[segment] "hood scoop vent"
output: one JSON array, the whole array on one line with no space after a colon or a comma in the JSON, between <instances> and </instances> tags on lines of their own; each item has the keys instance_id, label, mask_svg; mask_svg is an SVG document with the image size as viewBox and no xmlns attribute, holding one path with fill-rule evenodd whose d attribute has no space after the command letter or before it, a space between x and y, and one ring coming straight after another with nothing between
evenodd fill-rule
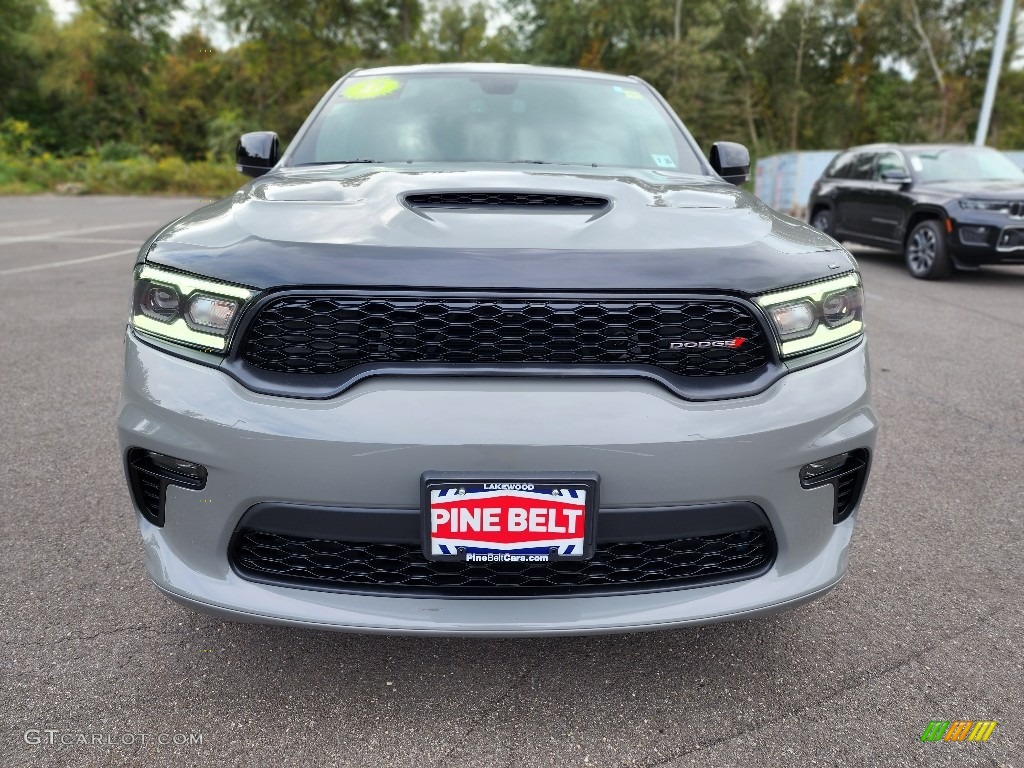
<instances>
[{"instance_id":1,"label":"hood scoop vent","mask_svg":"<svg viewBox=\"0 0 1024 768\"><path fill-rule=\"evenodd\" d=\"M606 208L610 202L608 198L567 194L506 192L489 191L485 192L467 192L462 191L407 194L404 199L407 206L414 209L503 209L572 210L589 210L596 211Z\"/></svg>"}]
</instances>

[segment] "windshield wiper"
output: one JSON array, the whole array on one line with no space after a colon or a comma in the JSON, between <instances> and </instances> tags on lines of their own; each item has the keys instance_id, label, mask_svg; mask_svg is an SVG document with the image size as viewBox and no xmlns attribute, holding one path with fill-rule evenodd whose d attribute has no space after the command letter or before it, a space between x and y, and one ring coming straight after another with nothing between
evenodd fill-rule
<instances>
[{"instance_id":1,"label":"windshield wiper","mask_svg":"<svg viewBox=\"0 0 1024 768\"><path fill-rule=\"evenodd\" d=\"M527 164L573 166L573 165L582 166L599 167L597 163L583 162L565 162L555 161L533 160L523 159L525 160L496 161L503 164Z\"/></svg>"},{"instance_id":2,"label":"windshield wiper","mask_svg":"<svg viewBox=\"0 0 1024 768\"><path fill-rule=\"evenodd\" d=\"M374 164L379 161L372 159L357 158L357 159L322 161L310 162L298 164L294 167L320 166L342 164L354 164L358 163L369 164Z\"/></svg>"}]
</instances>

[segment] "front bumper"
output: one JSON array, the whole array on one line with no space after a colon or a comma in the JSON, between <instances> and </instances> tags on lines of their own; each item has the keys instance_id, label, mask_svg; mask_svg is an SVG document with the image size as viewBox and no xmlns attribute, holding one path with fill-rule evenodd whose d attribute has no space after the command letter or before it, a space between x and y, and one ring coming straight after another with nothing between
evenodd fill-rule
<instances>
[{"instance_id":1,"label":"front bumper","mask_svg":"<svg viewBox=\"0 0 1024 768\"><path fill-rule=\"evenodd\" d=\"M788 375L757 397L702 403L684 401L648 380L590 378L546 379L378 377L365 380L336 398L319 402L251 393L223 373L155 350L129 332L126 343L126 372L117 425L122 452L136 446L204 464L210 475L203 491L168 487L165 526L156 527L139 516L148 572L158 587L174 599L232 619L365 632L499 635L618 632L712 622L775 612L815 598L832 588L844 575L855 516L833 525L833 488L801 489L797 471L808 462L859 448L873 449L877 427L869 395L865 344L838 358ZM639 594L513 599L455 599L348 594L257 583L241 578L230 566L226 551L238 521L252 506L266 501L376 509L413 509L418 506L420 475L427 470L478 471L596 471L601 477L601 509L688 505L724 501L751 501L765 511L774 531L778 554L768 573L745 581Z\"/></svg>"},{"instance_id":2,"label":"front bumper","mask_svg":"<svg viewBox=\"0 0 1024 768\"><path fill-rule=\"evenodd\" d=\"M957 265L970 268L986 264L1024 264L1024 219L1010 219L995 214L975 212L965 217L962 212L956 220L947 241L952 255Z\"/></svg>"}]
</instances>

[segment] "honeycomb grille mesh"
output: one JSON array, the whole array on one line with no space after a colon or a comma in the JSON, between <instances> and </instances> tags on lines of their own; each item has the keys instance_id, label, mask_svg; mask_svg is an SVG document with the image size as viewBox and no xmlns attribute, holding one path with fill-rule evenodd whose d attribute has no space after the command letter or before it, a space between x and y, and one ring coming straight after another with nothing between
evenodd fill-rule
<instances>
[{"instance_id":1,"label":"honeycomb grille mesh","mask_svg":"<svg viewBox=\"0 0 1024 768\"><path fill-rule=\"evenodd\" d=\"M557 561L545 563L480 563L427 561L418 545L403 544L357 543L299 537L246 529L236 537L231 558L240 572L250 577L323 588L384 593L430 593L448 595L544 594L553 592L638 591L660 588L680 587L699 582L740 579L768 566L774 554L773 540L767 529L753 529L717 535L664 541L602 544L589 561Z\"/></svg>"},{"instance_id":2,"label":"honeycomb grille mesh","mask_svg":"<svg viewBox=\"0 0 1024 768\"><path fill-rule=\"evenodd\" d=\"M267 303L249 326L241 346L243 359L257 368L278 373L335 374L353 366L370 363L498 364L509 363L607 365L654 365L681 376L724 376L751 373L769 362L767 342L760 325L749 310L729 300L657 300L645 301L445 298L429 299L376 297L286 296ZM744 339L738 348L721 345L737 338ZM686 344L685 348L672 350L671 342Z\"/></svg>"}]
</instances>

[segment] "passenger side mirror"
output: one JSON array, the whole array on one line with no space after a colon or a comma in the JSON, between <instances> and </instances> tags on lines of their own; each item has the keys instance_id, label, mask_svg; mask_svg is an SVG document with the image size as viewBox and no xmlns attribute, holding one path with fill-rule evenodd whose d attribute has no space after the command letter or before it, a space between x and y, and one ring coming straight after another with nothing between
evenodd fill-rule
<instances>
[{"instance_id":1,"label":"passenger side mirror","mask_svg":"<svg viewBox=\"0 0 1024 768\"><path fill-rule=\"evenodd\" d=\"M749 152L745 146L732 142L717 142L712 145L709 157L712 168L717 173L726 181L736 185L741 185L749 179L750 173L750 159Z\"/></svg>"},{"instance_id":2,"label":"passenger side mirror","mask_svg":"<svg viewBox=\"0 0 1024 768\"><path fill-rule=\"evenodd\" d=\"M264 175L277 164L280 158L280 147L278 135L274 132L267 131L244 133L240 138L236 148L236 170L241 173L254 178Z\"/></svg>"},{"instance_id":3,"label":"passenger side mirror","mask_svg":"<svg viewBox=\"0 0 1024 768\"><path fill-rule=\"evenodd\" d=\"M911 178L904 171L897 169L887 169L882 171L880 175L883 182L897 184L908 184L911 182Z\"/></svg>"}]
</instances>

